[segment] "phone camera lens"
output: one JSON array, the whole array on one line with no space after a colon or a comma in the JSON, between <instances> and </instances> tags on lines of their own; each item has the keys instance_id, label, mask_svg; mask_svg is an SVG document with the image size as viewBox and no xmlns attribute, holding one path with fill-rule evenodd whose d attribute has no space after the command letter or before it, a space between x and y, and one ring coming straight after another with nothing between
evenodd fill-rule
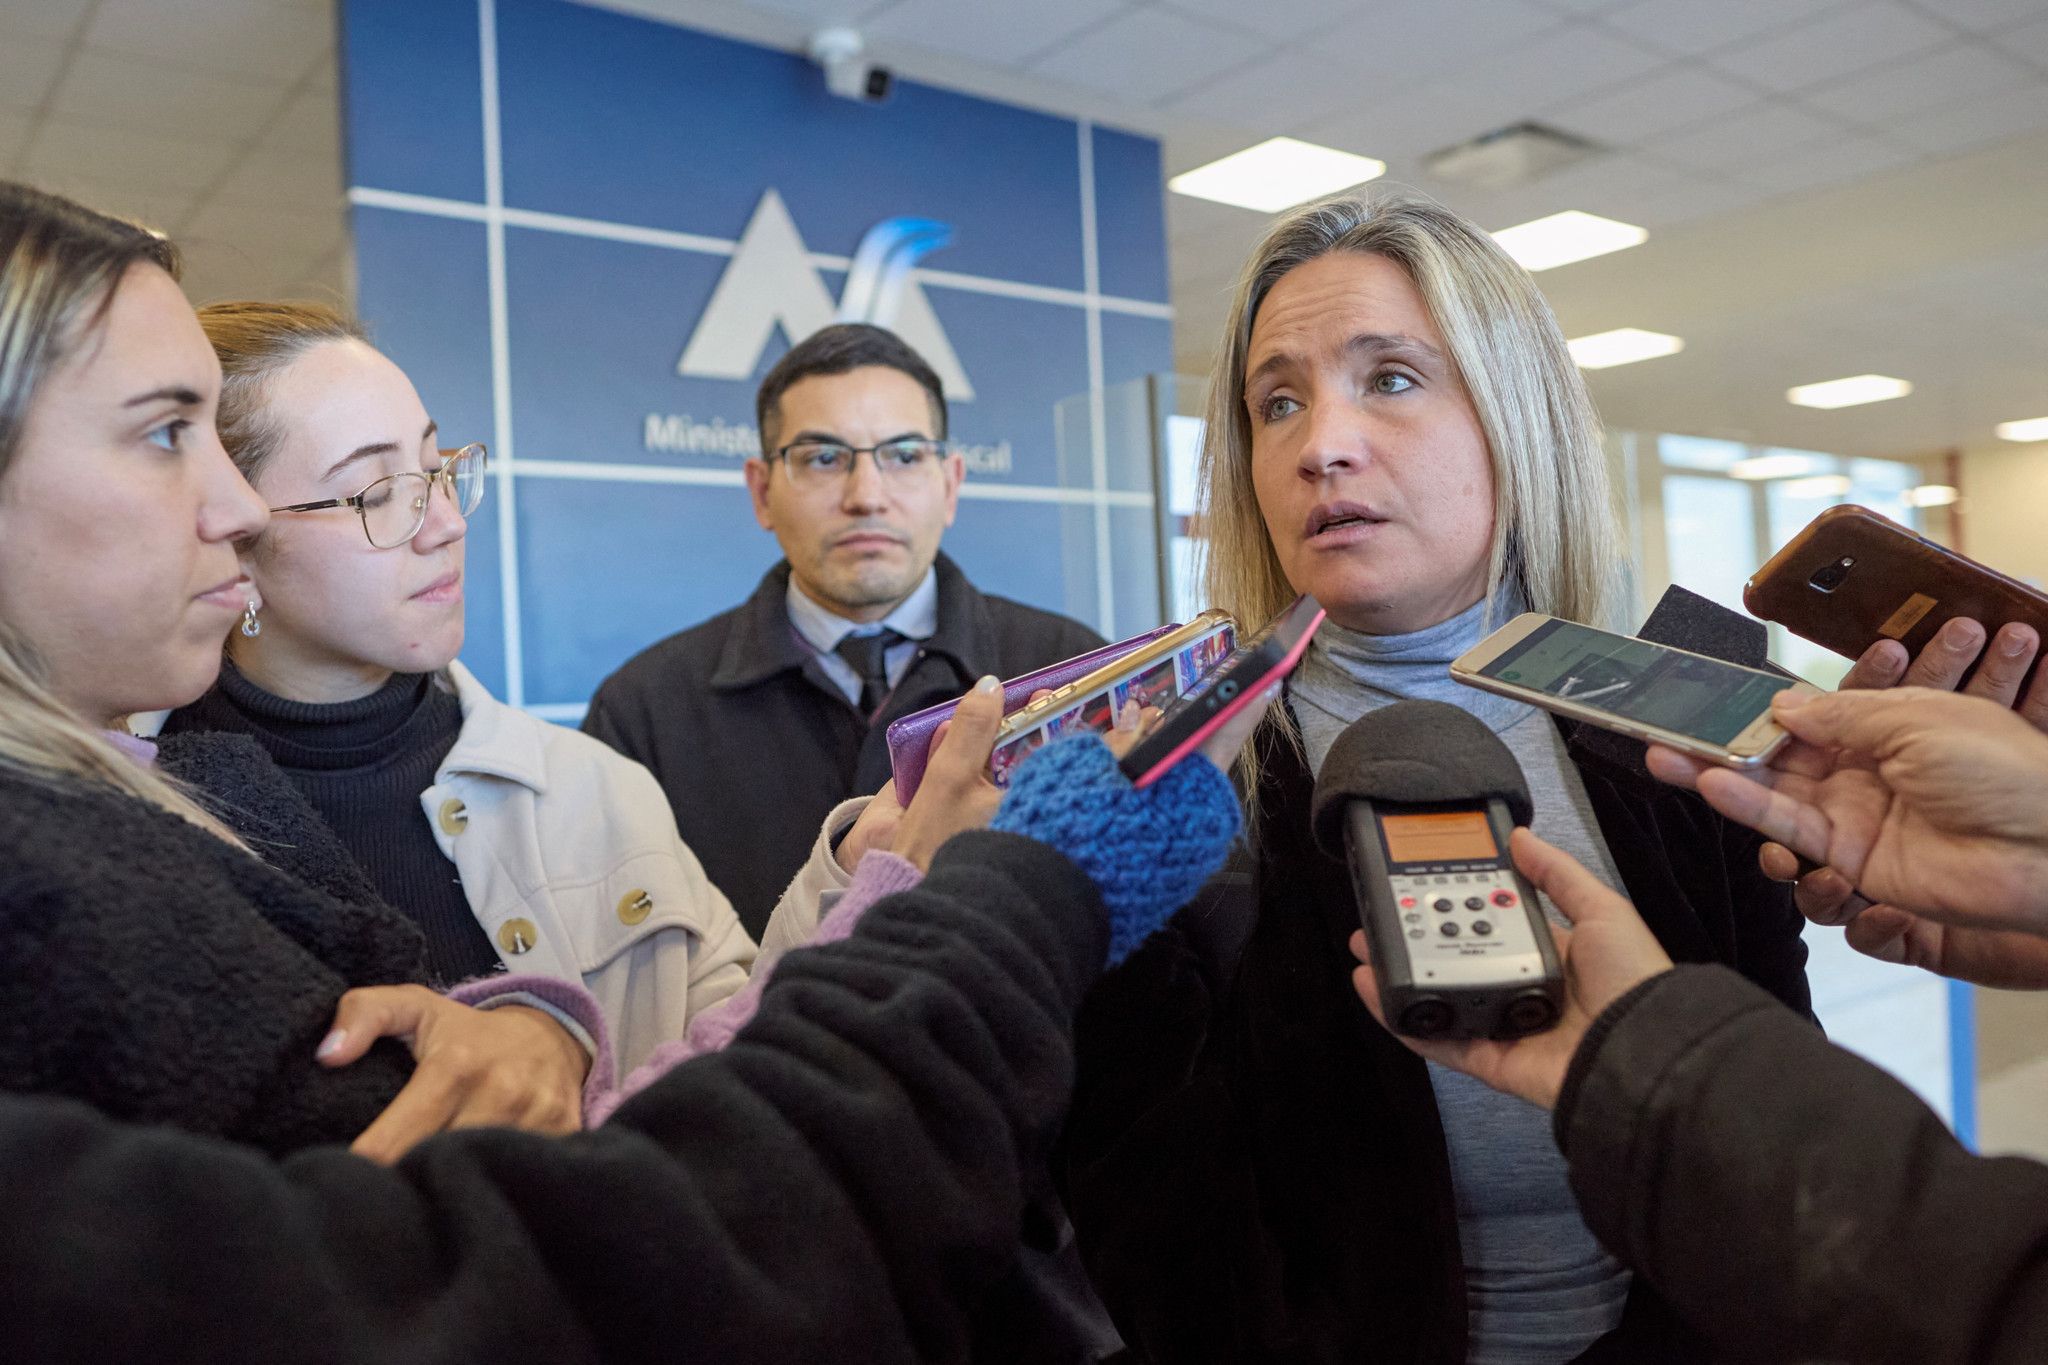
<instances>
[{"instance_id":1,"label":"phone camera lens","mask_svg":"<svg viewBox=\"0 0 2048 1365\"><path fill-rule=\"evenodd\" d=\"M1810 586L1824 593L1831 593L1841 586L1846 579L1855 562L1854 558L1846 556L1817 570L1809 579Z\"/></svg>"},{"instance_id":2,"label":"phone camera lens","mask_svg":"<svg viewBox=\"0 0 2048 1365\"><path fill-rule=\"evenodd\" d=\"M1236 695L1239 689L1238 685L1233 681L1225 681L1218 685L1217 692L1220 699L1227 700Z\"/></svg>"}]
</instances>

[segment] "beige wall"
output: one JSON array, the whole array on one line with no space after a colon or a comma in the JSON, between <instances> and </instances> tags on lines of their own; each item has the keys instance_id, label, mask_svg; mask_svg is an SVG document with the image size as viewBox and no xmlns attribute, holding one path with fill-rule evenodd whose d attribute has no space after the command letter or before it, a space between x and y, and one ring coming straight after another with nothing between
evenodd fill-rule
<instances>
[{"instance_id":1,"label":"beige wall","mask_svg":"<svg viewBox=\"0 0 2048 1365\"><path fill-rule=\"evenodd\" d=\"M2028 445L2007 445L1964 452L1961 477L1961 548L1970 556L2006 574L2048 587L2048 443Z\"/></svg>"}]
</instances>

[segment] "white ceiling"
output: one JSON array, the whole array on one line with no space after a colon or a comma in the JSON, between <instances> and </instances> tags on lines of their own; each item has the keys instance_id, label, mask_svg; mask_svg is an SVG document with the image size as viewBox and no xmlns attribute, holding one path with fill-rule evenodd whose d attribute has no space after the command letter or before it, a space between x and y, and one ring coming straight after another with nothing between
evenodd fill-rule
<instances>
[{"instance_id":1,"label":"white ceiling","mask_svg":"<svg viewBox=\"0 0 2048 1365\"><path fill-rule=\"evenodd\" d=\"M790 47L823 21L856 23L876 55L910 76L1160 134L1170 174L1274 134L1293 134L1387 160L1390 178L1424 187L1493 229L1572 207L1649 226L1649 245L1540 276L1570 335L1632 325L1684 335L1682 355L1591 376L1609 421L1860 453L1910 454L1987 443L1995 421L2048 414L2048 84L2048 0L604 0L608 5ZM0 0L0 170L157 220L188 247L193 294L339 292L345 275L335 112L332 0ZM1267 220L1255 213L1168 196L1178 364L1205 369L1234 269ZM1420 168L1426 153L1527 117L1547 121L1613 150L1531 185L1487 194L1432 182ZM1788 385L1870 370L1899 374L1918 386L1908 399L1829 414L1791 408L1781 396Z\"/></svg>"}]
</instances>

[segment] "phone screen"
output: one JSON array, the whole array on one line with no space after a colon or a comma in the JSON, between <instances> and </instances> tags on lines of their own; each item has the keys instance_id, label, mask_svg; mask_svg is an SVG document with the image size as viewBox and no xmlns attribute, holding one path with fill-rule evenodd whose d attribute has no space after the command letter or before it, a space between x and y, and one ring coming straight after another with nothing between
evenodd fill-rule
<instances>
[{"instance_id":1,"label":"phone screen","mask_svg":"<svg viewBox=\"0 0 2048 1365\"><path fill-rule=\"evenodd\" d=\"M1140 788L1156 780L1246 706L1253 704L1269 684L1285 678L1299 662L1325 615L1314 600L1303 596L1262 628L1178 700L1155 729L1123 757L1121 769Z\"/></svg>"},{"instance_id":2,"label":"phone screen","mask_svg":"<svg viewBox=\"0 0 2048 1365\"><path fill-rule=\"evenodd\" d=\"M1795 683L1777 675L1679 651L1552 618L1478 671L1484 676L1574 702L1630 720L1682 734L1717 747L1726 747L1767 709L1771 697Z\"/></svg>"},{"instance_id":3,"label":"phone screen","mask_svg":"<svg viewBox=\"0 0 2048 1365\"><path fill-rule=\"evenodd\" d=\"M999 744L991 754L991 777L996 786L1006 786L1014 766L1051 740L1076 729L1108 733L1127 702L1164 708L1191 689L1234 651L1235 631L1225 623L1200 636L1170 656L1156 660L1141 673L1121 679L1110 686L1078 698L1058 712Z\"/></svg>"}]
</instances>

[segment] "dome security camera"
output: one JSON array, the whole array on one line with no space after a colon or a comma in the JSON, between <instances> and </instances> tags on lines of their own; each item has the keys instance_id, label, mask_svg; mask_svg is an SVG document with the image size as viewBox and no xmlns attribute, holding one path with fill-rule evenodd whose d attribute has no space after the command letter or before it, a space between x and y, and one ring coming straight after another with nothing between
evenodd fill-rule
<instances>
[{"instance_id":1,"label":"dome security camera","mask_svg":"<svg viewBox=\"0 0 2048 1365\"><path fill-rule=\"evenodd\" d=\"M820 29L812 35L807 46L808 58L823 70L828 91L836 96L870 104L884 102L893 91L894 77L890 70L866 59L864 40L854 28L840 26Z\"/></svg>"}]
</instances>

